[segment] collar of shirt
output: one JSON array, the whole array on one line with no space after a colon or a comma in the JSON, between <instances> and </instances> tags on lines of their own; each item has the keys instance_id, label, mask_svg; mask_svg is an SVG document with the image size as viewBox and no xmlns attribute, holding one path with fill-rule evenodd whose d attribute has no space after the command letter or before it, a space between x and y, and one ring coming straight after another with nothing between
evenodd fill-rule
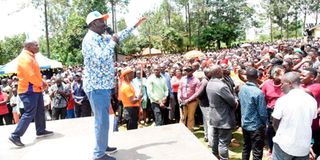
<instances>
[{"instance_id":1,"label":"collar of shirt","mask_svg":"<svg viewBox=\"0 0 320 160\"><path fill-rule=\"evenodd\" d=\"M251 86L259 87L254 83L252 82L247 81L249 82L246 82L246 85Z\"/></svg>"},{"instance_id":2,"label":"collar of shirt","mask_svg":"<svg viewBox=\"0 0 320 160\"><path fill-rule=\"evenodd\" d=\"M35 58L35 54L29 51L24 49L24 52L31 56L31 57Z\"/></svg>"}]
</instances>

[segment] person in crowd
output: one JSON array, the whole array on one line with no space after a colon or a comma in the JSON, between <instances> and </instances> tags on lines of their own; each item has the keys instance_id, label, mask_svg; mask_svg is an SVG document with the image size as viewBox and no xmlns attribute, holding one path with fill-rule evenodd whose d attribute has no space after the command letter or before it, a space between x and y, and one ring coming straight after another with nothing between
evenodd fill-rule
<instances>
[{"instance_id":1,"label":"person in crowd","mask_svg":"<svg viewBox=\"0 0 320 160\"><path fill-rule=\"evenodd\" d=\"M226 85L227 83L228 88L229 88L231 93L235 96L237 102L239 105L238 101L239 101L236 93L235 88L236 87L234 82L230 75L231 75L230 72L231 69L228 64L222 63L220 65L223 71L223 76L222 80ZM238 128L241 124L241 120L240 106L240 104L236 109L235 111L236 125ZM231 146L236 147L240 147L240 145L238 141L233 137L231 141Z\"/></svg>"},{"instance_id":2,"label":"person in crowd","mask_svg":"<svg viewBox=\"0 0 320 160\"><path fill-rule=\"evenodd\" d=\"M267 114L265 97L263 93L259 88L257 82L258 75L258 71L254 68L248 67L246 70L246 75L248 82L240 88L239 97L241 108L241 120L242 124L241 124L243 135L244 142L242 156L242 160L249 160L251 151L252 150L253 159L256 160L262 159L263 153L264 141L265 127L267 119Z\"/></svg>"},{"instance_id":3,"label":"person in crowd","mask_svg":"<svg viewBox=\"0 0 320 160\"><path fill-rule=\"evenodd\" d=\"M193 76L193 71L192 67L189 66L183 69L186 72L186 76L183 76L180 81L178 92L178 101L183 110L183 113L182 122L187 126L189 130L193 132L194 128L194 126L195 112L198 105L198 101L197 96L200 94L196 94L199 89L200 85L200 83L199 79Z\"/></svg>"},{"instance_id":4,"label":"person in crowd","mask_svg":"<svg viewBox=\"0 0 320 160\"><path fill-rule=\"evenodd\" d=\"M140 108L141 110L141 103L143 95L139 90L138 94L136 94L136 92L132 83L132 81L134 77L134 72L131 68L127 68L123 70L121 74L121 78L123 79L123 82L120 89L120 93L121 95L124 108L124 118L126 119L127 125L127 130L137 129L138 127L139 113Z\"/></svg>"},{"instance_id":5,"label":"person in crowd","mask_svg":"<svg viewBox=\"0 0 320 160\"><path fill-rule=\"evenodd\" d=\"M178 95L178 91L180 82L182 77L182 70L179 68L177 68L176 70L175 68L174 75L171 79L171 83L173 90L174 97L175 103L175 105L173 109L174 119L176 123L180 122L180 108L177 95ZM181 109L181 113L182 115L182 111Z\"/></svg>"},{"instance_id":6,"label":"person in crowd","mask_svg":"<svg viewBox=\"0 0 320 160\"><path fill-rule=\"evenodd\" d=\"M153 111L155 120L155 124L156 126L160 126L164 124L164 119L166 107L165 104L167 100L167 95L168 97L169 92L165 78L162 77L160 72L161 70L159 65L155 65L154 68L154 73L148 77L147 82L147 93L150 99L151 103L151 107Z\"/></svg>"},{"instance_id":7,"label":"person in crowd","mask_svg":"<svg viewBox=\"0 0 320 160\"><path fill-rule=\"evenodd\" d=\"M114 87L114 68L113 59L114 49L117 43L127 38L133 30L135 28L139 26L147 18L142 18L133 26L135 27L130 27L119 33L110 35L104 36L107 27L104 21L110 16L106 15L103 15L97 11L93 11L88 14L86 18L86 24L88 25L89 29L84 38L82 44L82 52L84 59L84 77L83 88L87 95L92 109L94 114L95 128L95 147L94 151L93 156L95 160L111 160L116 159L106 154L105 152L111 150L116 150L116 148L108 147L109 113L111 91Z\"/></svg>"},{"instance_id":8,"label":"person in crowd","mask_svg":"<svg viewBox=\"0 0 320 160\"><path fill-rule=\"evenodd\" d=\"M193 75L201 81L204 77L205 78L207 77L205 76L204 71L202 71L200 67L200 63L199 62L195 62L192 64L193 74Z\"/></svg>"},{"instance_id":9,"label":"person in crowd","mask_svg":"<svg viewBox=\"0 0 320 160\"><path fill-rule=\"evenodd\" d=\"M10 134L9 140L14 144L21 147L25 145L21 142L20 137L23 136L29 125L32 120L34 120L36 127L36 136L48 136L54 133L46 130L46 126L44 108L43 95L42 93L43 89L47 87L47 85L42 79L39 65L35 58L35 54L39 52L39 47L37 41L29 41L24 44L24 48L18 57L17 77L19 78L18 87L18 94L20 98L23 103L24 109L24 113L23 113L19 122L14 132Z\"/></svg>"},{"instance_id":10,"label":"person in crowd","mask_svg":"<svg viewBox=\"0 0 320 160\"><path fill-rule=\"evenodd\" d=\"M132 80L132 84L135 90L135 95L139 95L142 94L141 109L140 108L141 112L139 119L139 121L143 124L147 123L146 122L147 110L147 103L148 99L147 95L146 82L147 80L144 75L144 72L142 72L142 77L141 74L141 70L136 70L135 75L137 76Z\"/></svg>"},{"instance_id":11,"label":"person in crowd","mask_svg":"<svg viewBox=\"0 0 320 160\"><path fill-rule=\"evenodd\" d=\"M13 92L12 94L12 90L11 83L12 85L12 80L7 78L5 78L1 80L2 86L3 87L2 91L6 93L8 97L6 98L8 98L7 105L9 113L8 114L10 122L9 124L14 124L13 113L13 109L11 105L10 104L10 100L12 96Z\"/></svg>"},{"instance_id":12,"label":"person in crowd","mask_svg":"<svg viewBox=\"0 0 320 160\"><path fill-rule=\"evenodd\" d=\"M265 97L267 108L267 115L268 113L267 122L267 139L269 150L270 151L266 154L269 158L272 154L273 143L272 138L274 137L275 133L275 132L272 125L272 119L271 115L274 109L275 104L278 98L279 98L284 95L284 94L281 89L281 79L284 74L285 74L285 68L279 65L276 65L271 68L271 71L270 78L264 82L261 86L261 89Z\"/></svg>"},{"instance_id":13,"label":"person in crowd","mask_svg":"<svg viewBox=\"0 0 320 160\"><path fill-rule=\"evenodd\" d=\"M163 115L164 113L163 118L164 118L163 121L164 125L171 123L169 121L169 111L172 110L173 106L174 98L173 92L171 84L171 77L169 73L167 72L166 71L167 68L165 64L163 63L161 63L160 66L160 73L161 75L166 81L167 86L169 93L167 96L167 99L164 105L166 106L163 110Z\"/></svg>"},{"instance_id":14,"label":"person in crowd","mask_svg":"<svg viewBox=\"0 0 320 160\"><path fill-rule=\"evenodd\" d=\"M68 79L67 89L68 87L69 91L67 104L67 117L65 117L69 119L71 118L75 118L75 108L74 110L75 102L72 94L71 83Z\"/></svg>"},{"instance_id":15,"label":"person in crowd","mask_svg":"<svg viewBox=\"0 0 320 160\"><path fill-rule=\"evenodd\" d=\"M316 77L317 77L317 71L313 68L304 68L300 74L301 82L301 87L305 89L305 91L313 96L317 102L317 104L318 116L320 113L320 83L316 83L314 82ZM314 142L312 147L315 154L319 156L320 154L320 120L319 115L317 118L313 120L312 127L312 137Z\"/></svg>"},{"instance_id":16,"label":"person in crowd","mask_svg":"<svg viewBox=\"0 0 320 160\"><path fill-rule=\"evenodd\" d=\"M10 106L12 107L12 111L14 120L15 125L16 124L18 123L20 118L19 117L19 109L17 105L17 97L18 99L17 90L14 86L14 88L12 90L13 95L12 96L10 99Z\"/></svg>"},{"instance_id":17,"label":"person in crowd","mask_svg":"<svg viewBox=\"0 0 320 160\"><path fill-rule=\"evenodd\" d=\"M49 90L50 97L52 101L51 105L52 107L52 116L53 120L64 119L66 118L67 114L67 106L69 95L69 89L66 84L63 83L62 78L61 76L57 76L55 80L55 84L52 85Z\"/></svg>"},{"instance_id":18,"label":"person in crowd","mask_svg":"<svg viewBox=\"0 0 320 160\"><path fill-rule=\"evenodd\" d=\"M273 147L272 158L273 160L292 159L303 159L308 160L312 136L312 132L311 127L313 119L317 118L317 103L315 99L309 94L300 88L300 77L299 73L295 72L289 72L284 75L281 81L283 86L281 88L285 94L276 101L273 113L272 114L273 120L273 124L276 134L273 139L274 143Z\"/></svg>"},{"instance_id":19,"label":"person in crowd","mask_svg":"<svg viewBox=\"0 0 320 160\"><path fill-rule=\"evenodd\" d=\"M205 78L202 78L201 83L200 81L200 86L197 92L199 101L199 105L203 115L204 136L204 141L207 142L208 142L209 146L213 147L212 146L213 134L213 128L211 124L208 122L210 122L209 113L210 112L208 96L206 90L207 84L211 77L211 73L209 68L205 68L204 71Z\"/></svg>"},{"instance_id":20,"label":"person in crowd","mask_svg":"<svg viewBox=\"0 0 320 160\"><path fill-rule=\"evenodd\" d=\"M78 72L75 75L75 80L71 87L72 89L72 93L74 100L75 103L74 104L75 117L79 118L80 117L86 117L91 116L91 108L90 103L86 94L83 89L82 73Z\"/></svg>"},{"instance_id":21,"label":"person in crowd","mask_svg":"<svg viewBox=\"0 0 320 160\"><path fill-rule=\"evenodd\" d=\"M235 117L234 112L236 108L237 104L234 95L230 91L230 90L226 84L222 82L221 78L223 78L223 74L222 69L219 65L213 65L210 69L211 74L211 78L207 85L206 90L208 96L210 111L210 123L213 127L213 141L212 150L213 154L221 159L229 159L228 149L231 142L232 136L232 129L235 128Z\"/></svg>"},{"instance_id":22,"label":"person in crowd","mask_svg":"<svg viewBox=\"0 0 320 160\"><path fill-rule=\"evenodd\" d=\"M44 104L45 110L45 116L46 120L50 121L51 119L52 121L51 108L51 100L48 88L46 88L43 93ZM49 84L48 85L49 87Z\"/></svg>"},{"instance_id":23,"label":"person in crowd","mask_svg":"<svg viewBox=\"0 0 320 160\"><path fill-rule=\"evenodd\" d=\"M6 93L1 91L0 92L0 126L4 125L3 121L5 121L6 126L7 125L12 124L11 122L12 122L9 115L9 111L7 105L8 97Z\"/></svg>"}]
</instances>

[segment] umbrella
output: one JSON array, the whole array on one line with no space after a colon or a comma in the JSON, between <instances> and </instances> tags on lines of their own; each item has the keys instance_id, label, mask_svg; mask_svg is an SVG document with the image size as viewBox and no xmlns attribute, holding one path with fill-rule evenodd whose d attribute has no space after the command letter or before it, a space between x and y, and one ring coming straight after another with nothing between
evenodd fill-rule
<instances>
[{"instance_id":1,"label":"umbrella","mask_svg":"<svg viewBox=\"0 0 320 160\"><path fill-rule=\"evenodd\" d=\"M248 43L245 43L240 46L242 48L248 47L252 47L252 45Z\"/></svg>"},{"instance_id":2,"label":"umbrella","mask_svg":"<svg viewBox=\"0 0 320 160\"><path fill-rule=\"evenodd\" d=\"M207 56L202 52L197 50L193 50L191 51L190 51L185 54L184 53L184 58L190 59L193 58L204 58Z\"/></svg>"}]
</instances>

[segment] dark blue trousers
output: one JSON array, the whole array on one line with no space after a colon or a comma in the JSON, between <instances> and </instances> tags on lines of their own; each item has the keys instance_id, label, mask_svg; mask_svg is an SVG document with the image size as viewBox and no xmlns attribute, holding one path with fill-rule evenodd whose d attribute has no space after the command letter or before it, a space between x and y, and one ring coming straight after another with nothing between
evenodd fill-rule
<instances>
[{"instance_id":1,"label":"dark blue trousers","mask_svg":"<svg viewBox=\"0 0 320 160\"><path fill-rule=\"evenodd\" d=\"M12 134L13 137L19 137L23 136L29 125L32 121L34 119L35 124L36 128L36 132L37 134L41 133L45 130L46 126L45 117L44 104L43 97L42 93L38 93L28 92L27 93L19 94L19 96L24 106L24 112L15 130Z\"/></svg>"}]
</instances>

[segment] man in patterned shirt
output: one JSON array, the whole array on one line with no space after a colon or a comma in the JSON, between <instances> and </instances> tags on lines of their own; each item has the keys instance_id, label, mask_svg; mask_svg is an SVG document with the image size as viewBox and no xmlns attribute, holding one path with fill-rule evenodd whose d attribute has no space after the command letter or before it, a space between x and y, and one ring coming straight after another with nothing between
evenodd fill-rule
<instances>
[{"instance_id":1,"label":"man in patterned shirt","mask_svg":"<svg viewBox=\"0 0 320 160\"><path fill-rule=\"evenodd\" d=\"M94 114L95 124L95 129L96 145L94 151L94 160L111 160L116 159L105 154L108 144L109 116L109 112L111 91L114 87L114 67L113 60L114 48L118 42L123 40L128 37L132 30L141 24L147 18L142 18L133 26L135 27L130 27L116 34L103 36L107 28L104 22L108 17L108 15L101 15L98 11L94 11L89 13L86 19L86 22L89 27L89 29L83 40L82 45L82 52L84 59L84 75L83 88L86 93L88 97Z\"/></svg>"}]
</instances>

